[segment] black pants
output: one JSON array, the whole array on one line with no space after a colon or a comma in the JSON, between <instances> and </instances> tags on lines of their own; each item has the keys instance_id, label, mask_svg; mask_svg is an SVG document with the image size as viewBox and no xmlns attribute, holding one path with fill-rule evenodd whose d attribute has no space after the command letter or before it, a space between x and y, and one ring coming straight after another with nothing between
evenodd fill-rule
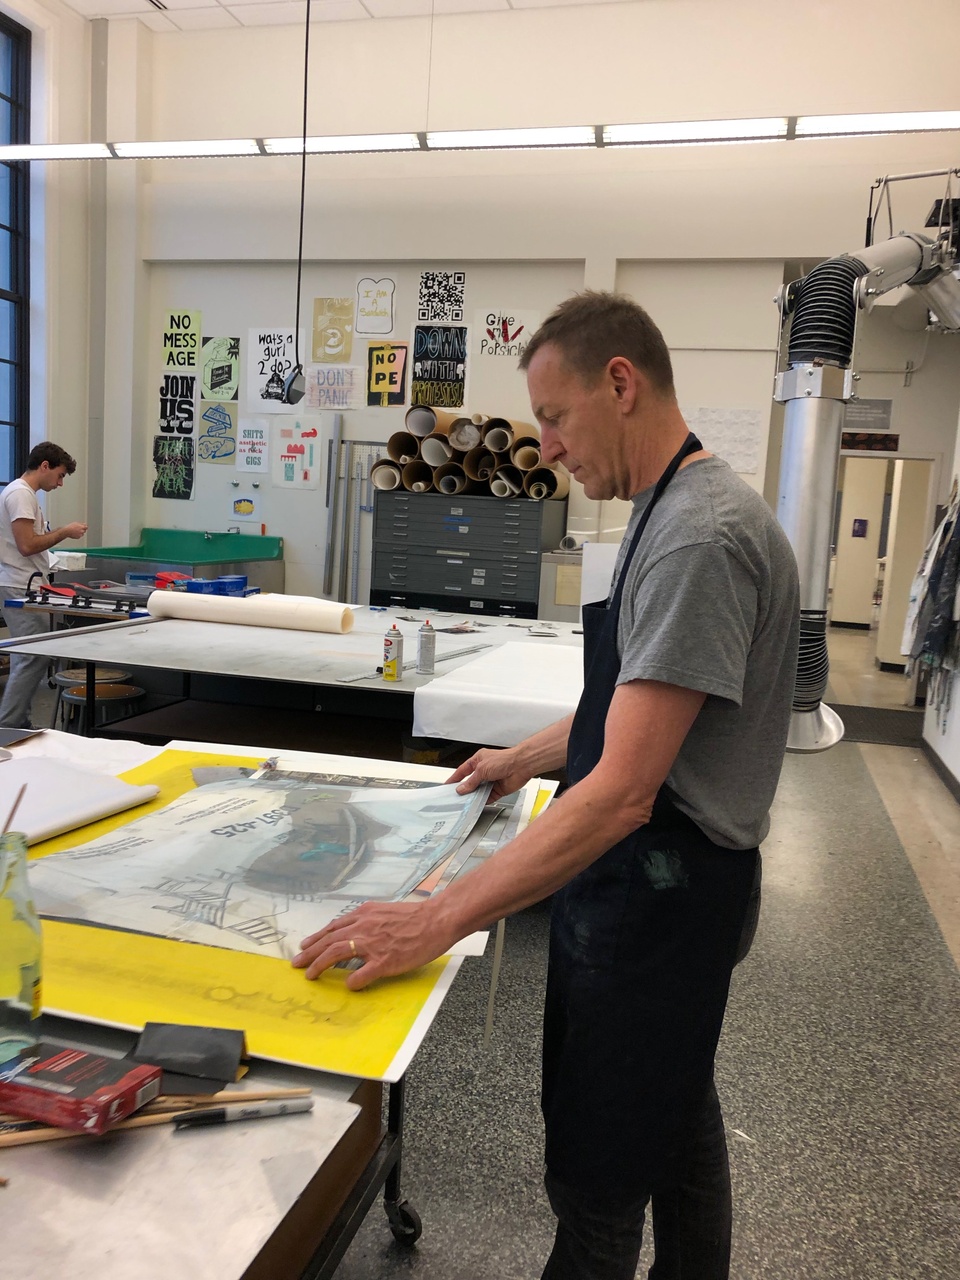
<instances>
[{"instance_id":1,"label":"black pants","mask_svg":"<svg viewBox=\"0 0 960 1280\"><path fill-rule=\"evenodd\" d=\"M668 1183L639 1191L631 1200L611 1205L609 1196L592 1195L588 1189L563 1183L547 1171L546 1188L558 1223L554 1246L541 1280L634 1280L641 1248L646 1207L652 1201L655 1259L648 1280L728 1280L730 1259L732 1212L729 1166L721 1109L712 1077L700 1103L690 1109L675 1172ZM735 958L737 963L748 953L756 931L760 904L760 858Z\"/></svg>"}]
</instances>

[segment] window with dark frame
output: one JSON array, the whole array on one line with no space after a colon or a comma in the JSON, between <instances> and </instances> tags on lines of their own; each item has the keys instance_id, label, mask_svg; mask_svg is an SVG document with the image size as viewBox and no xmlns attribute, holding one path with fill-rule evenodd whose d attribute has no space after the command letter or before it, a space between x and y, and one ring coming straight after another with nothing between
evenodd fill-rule
<instances>
[{"instance_id":1,"label":"window with dark frame","mask_svg":"<svg viewBox=\"0 0 960 1280\"><path fill-rule=\"evenodd\" d=\"M29 451L29 164L25 162L0 162L0 486L22 474ZM30 32L0 13L0 144L28 143L30 139Z\"/></svg>"}]
</instances>

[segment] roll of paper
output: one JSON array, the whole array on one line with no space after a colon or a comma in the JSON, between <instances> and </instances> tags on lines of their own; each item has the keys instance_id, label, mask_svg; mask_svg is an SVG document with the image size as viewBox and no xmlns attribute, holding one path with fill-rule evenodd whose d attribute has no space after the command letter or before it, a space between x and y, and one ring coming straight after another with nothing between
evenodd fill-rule
<instances>
[{"instance_id":1,"label":"roll of paper","mask_svg":"<svg viewBox=\"0 0 960 1280\"><path fill-rule=\"evenodd\" d=\"M387 453L392 460L403 465L413 460L418 456L419 448L419 441L414 435L404 430L391 435L387 442Z\"/></svg>"},{"instance_id":2,"label":"roll of paper","mask_svg":"<svg viewBox=\"0 0 960 1280\"><path fill-rule=\"evenodd\" d=\"M271 594L262 594L244 598L197 594L164 590L151 592L146 606L153 616L274 628L319 632L346 633L353 629L354 612L347 606L315 597Z\"/></svg>"},{"instance_id":3,"label":"roll of paper","mask_svg":"<svg viewBox=\"0 0 960 1280\"><path fill-rule=\"evenodd\" d=\"M558 468L543 466L539 466L525 473L523 477L523 487L528 496L536 500L565 498L569 491L569 476L567 472Z\"/></svg>"},{"instance_id":4,"label":"roll of paper","mask_svg":"<svg viewBox=\"0 0 960 1280\"><path fill-rule=\"evenodd\" d=\"M412 492L425 492L433 488L433 471L429 465L422 460L415 460L404 467L402 473L402 482L405 489Z\"/></svg>"},{"instance_id":5,"label":"roll of paper","mask_svg":"<svg viewBox=\"0 0 960 1280\"><path fill-rule=\"evenodd\" d=\"M539 465L541 459L539 438L528 436L517 438L510 451L510 460L522 471L528 471Z\"/></svg>"},{"instance_id":6,"label":"roll of paper","mask_svg":"<svg viewBox=\"0 0 960 1280\"><path fill-rule=\"evenodd\" d=\"M434 474L434 486L439 492L447 494L456 494L464 491L467 485L467 478L463 468L459 463L449 462L437 468Z\"/></svg>"},{"instance_id":7,"label":"roll of paper","mask_svg":"<svg viewBox=\"0 0 960 1280\"><path fill-rule=\"evenodd\" d=\"M523 437L529 437L539 442L538 428L533 424L491 416L483 426L483 443L495 452L503 452L509 450L516 441Z\"/></svg>"},{"instance_id":8,"label":"roll of paper","mask_svg":"<svg viewBox=\"0 0 960 1280\"><path fill-rule=\"evenodd\" d=\"M524 488L523 475L518 468L508 463L497 467L489 482L491 493L497 497L511 497L522 493Z\"/></svg>"},{"instance_id":9,"label":"roll of paper","mask_svg":"<svg viewBox=\"0 0 960 1280\"><path fill-rule=\"evenodd\" d=\"M425 406L413 406L407 410L405 417L405 426L407 431L418 438L423 438L432 434L447 434L451 426L459 415L442 409Z\"/></svg>"},{"instance_id":10,"label":"roll of paper","mask_svg":"<svg viewBox=\"0 0 960 1280\"><path fill-rule=\"evenodd\" d=\"M466 474L471 480L484 481L489 479L496 467L497 463L496 455L481 445L468 452L463 461L463 466Z\"/></svg>"},{"instance_id":11,"label":"roll of paper","mask_svg":"<svg viewBox=\"0 0 960 1280\"><path fill-rule=\"evenodd\" d=\"M439 433L435 433L421 440L421 457L423 461L432 467L438 467L451 459L454 451L447 437Z\"/></svg>"},{"instance_id":12,"label":"roll of paper","mask_svg":"<svg viewBox=\"0 0 960 1280\"><path fill-rule=\"evenodd\" d=\"M481 441L481 430L470 418L463 417L456 420L451 426L448 437L450 443L454 449L461 453L465 453L479 445Z\"/></svg>"},{"instance_id":13,"label":"roll of paper","mask_svg":"<svg viewBox=\"0 0 960 1280\"><path fill-rule=\"evenodd\" d=\"M392 490L398 488L401 484L401 470L400 465L392 461L380 459L374 464L370 472L370 479L375 488L382 490Z\"/></svg>"}]
</instances>

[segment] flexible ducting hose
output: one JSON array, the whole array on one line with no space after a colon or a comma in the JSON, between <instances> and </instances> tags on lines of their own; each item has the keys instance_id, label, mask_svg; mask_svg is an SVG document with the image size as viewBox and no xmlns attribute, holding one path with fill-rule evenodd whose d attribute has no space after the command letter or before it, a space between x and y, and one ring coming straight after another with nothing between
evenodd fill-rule
<instances>
[{"instance_id":1,"label":"flexible ducting hose","mask_svg":"<svg viewBox=\"0 0 960 1280\"><path fill-rule=\"evenodd\" d=\"M821 611L801 610L798 663L793 705L793 710L799 712L815 710L822 700L825 693L829 674L829 664L826 635L826 613Z\"/></svg>"},{"instance_id":2,"label":"flexible ducting hose","mask_svg":"<svg viewBox=\"0 0 960 1280\"><path fill-rule=\"evenodd\" d=\"M868 273L868 268L860 261L848 255L842 255L815 266L796 286L788 353L789 364L825 362L848 368L852 355L856 314L856 304L853 291L855 281Z\"/></svg>"}]
</instances>

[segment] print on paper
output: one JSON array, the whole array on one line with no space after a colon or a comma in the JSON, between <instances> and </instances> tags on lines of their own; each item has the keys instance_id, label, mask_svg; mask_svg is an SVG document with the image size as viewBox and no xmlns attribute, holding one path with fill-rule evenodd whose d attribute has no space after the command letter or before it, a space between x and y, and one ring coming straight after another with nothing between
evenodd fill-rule
<instances>
[{"instance_id":1,"label":"print on paper","mask_svg":"<svg viewBox=\"0 0 960 1280\"><path fill-rule=\"evenodd\" d=\"M337 365L313 365L305 371L306 389L304 403L307 408L313 410L346 410L362 408L364 401L364 370L360 367Z\"/></svg>"},{"instance_id":2,"label":"print on paper","mask_svg":"<svg viewBox=\"0 0 960 1280\"><path fill-rule=\"evenodd\" d=\"M278 429L274 440L272 476L274 487L301 489L316 489L319 483L320 437L318 425L303 418L291 416L277 420Z\"/></svg>"},{"instance_id":3,"label":"print on paper","mask_svg":"<svg viewBox=\"0 0 960 1280\"><path fill-rule=\"evenodd\" d=\"M240 419L237 434L236 470L251 474L266 473L269 469L269 439L270 431L268 419Z\"/></svg>"},{"instance_id":4,"label":"print on paper","mask_svg":"<svg viewBox=\"0 0 960 1280\"><path fill-rule=\"evenodd\" d=\"M312 363L338 364L350 361L352 351L354 306L352 296L331 298L315 298L314 303L312 343Z\"/></svg>"},{"instance_id":5,"label":"print on paper","mask_svg":"<svg viewBox=\"0 0 960 1280\"><path fill-rule=\"evenodd\" d=\"M166 373L163 378L159 391L158 427L161 433L181 435L193 435L195 428L195 411L196 377L192 375Z\"/></svg>"},{"instance_id":6,"label":"print on paper","mask_svg":"<svg viewBox=\"0 0 960 1280\"><path fill-rule=\"evenodd\" d=\"M200 429L197 447L198 459L203 462L232 463L237 452L237 406L235 402L222 403L201 401Z\"/></svg>"},{"instance_id":7,"label":"print on paper","mask_svg":"<svg viewBox=\"0 0 960 1280\"><path fill-rule=\"evenodd\" d=\"M417 322L462 322L464 317L465 271L425 271L420 274Z\"/></svg>"},{"instance_id":8,"label":"print on paper","mask_svg":"<svg viewBox=\"0 0 960 1280\"><path fill-rule=\"evenodd\" d=\"M375 407L402 406L405 402L405 379L407 352L407 343L369 343L367 367L367 406Z\"/></svg>"},{"instance_id":9,"label":"print on paper","mask_svg":"<svg viewBox=\"0 0 960 1280\"><path fill-rule=\"evenodd\" d=\"M259 495L252 491L249 493L241 494L234 497L231 504L230 516L234 521L249 522L260 522L260 500Z\"/></svg>"},{"instance_id":10,"label":"print on paper","mask_svg":"<svg viewBox=\"0 0 960 1280\"><path fill-rule=\"evenodd\" d=\"M474 334L475 338L474 350L482 357L508 357L518 361L541 322L541 314L535 311L503 308L475 312Z\"/></svg>"},{"instance_id":11,"label":"print on paper","mask_svg":"<svg viewBox=\"0 0 960 1280\"><path fill-rule=\"evenodd\" d=\"M194 441L189 438L173 436L154 436L153 458L156 474L152 492L154 498L188 500L193 497L194 473Z\"/></svg>"},{"instance_id":12,"label":"print on paper","mask_svg":"<svg viewBox=\"0 0 960 1280\"><path fill-rule=\"evenodd\" d=\"M168 313L165 319L162 337L162 369L197 370L201 343L201 311L179 311Z\"/></svg>"},{"instance_id":13,"label":"print on paper","mask_svg":"<svg viewBox=\"0 0 960 1280\"><path fill-rule=\"evenodd\" d=\"M239 383L239 362L240 338L204 338L201 353L201 397L208 400L233 401L238 399Z\"/></svg>"},{"instance_id":14,"label":"print on paper","mask_svg":"<svg viewBox=\"0 0 960 1280\"><path fill-rule=\"evenodd\" d=\"M356 334L386 335L393 332L394 325L394 302L397 283L391 278L373 279L365 276L357 283Z\"/></svg>"},{"instance_id":15,"label":"print on paper","mask_svg":"<svg viewBox=\"0 0 960 1280\"><path fill-rule=\"evenodd\" d=\"M293 328L249 330L247 356L247 407L253 413L287 413L290 407L283 402L285 380L294 367L296 359L296 343ZM300 339L301 360L304 348L302 333Z\"/></svg>"},{"instance_id":16,"label":"print on paper","mask_svg":"<svg viewBox=\"0 0 960 1280\"><path fill-rule=\"evenodd\" d=\"M466 371L467 327L431 325L417 325L414 330L414 346L410 401L411 405L428 405L436 407L457 408L463 407Z\"/></svg>"}]
</instances>

